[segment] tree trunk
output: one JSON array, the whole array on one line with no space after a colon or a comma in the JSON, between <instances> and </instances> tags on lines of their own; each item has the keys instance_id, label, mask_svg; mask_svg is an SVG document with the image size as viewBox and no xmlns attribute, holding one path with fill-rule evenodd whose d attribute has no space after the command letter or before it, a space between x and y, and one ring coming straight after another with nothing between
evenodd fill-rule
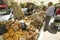
<instances>
[{"instance_id":1,"label":"tree trunk","mask_svg":"<svg viewBox=\"0 0 60 40\"><path fill-rule=\"evenodd\" d=\"M20 19L24 18L24 14L21 10L21 6L17 4L19 3L15 2L12 2L15 0L11 1L12 0L10 0L4 1L7 3L9 1L10 3L9 9L10 8L12 8L14 12L13 11L14 15L15 19L21 20Z\"/></svg>"},{"instance_id":2,"label":"tree trunk","mask_svg":"<svg viewBox=\"0 0 60 40\"><path fill-rule=\"evenodd\" d=\"M12 7L14 11L14 16L15 18L20 20L20 19L24 18L24 14L21 10L21 6L18 6L17 3L14 3Z\"/></svg>"}]
</instances>

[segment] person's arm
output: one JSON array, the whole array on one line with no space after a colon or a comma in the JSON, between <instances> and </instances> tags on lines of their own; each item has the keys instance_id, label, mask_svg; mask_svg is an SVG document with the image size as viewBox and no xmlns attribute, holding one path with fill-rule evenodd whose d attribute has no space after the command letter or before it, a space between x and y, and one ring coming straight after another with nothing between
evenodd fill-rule
<instances>
[{"instance_id":1,"label":"person's arm","mask_svg":"<svg viewBox=\"0 0 60 40\"><path fill-rule=\"evenodd\" d=\"M46 14L47 16L50 12L50 8L48 8L46 12Z\"/></svg>"}]
</instances>

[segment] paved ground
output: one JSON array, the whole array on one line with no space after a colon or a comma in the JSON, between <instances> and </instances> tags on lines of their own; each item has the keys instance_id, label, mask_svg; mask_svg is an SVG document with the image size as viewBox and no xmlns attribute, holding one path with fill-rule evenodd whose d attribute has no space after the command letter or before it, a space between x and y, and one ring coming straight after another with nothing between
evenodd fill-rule
<instances>
[{"instance_id":1,"label":"paved ground","mask_svg":"<svg viewBox=\"0 0 60 40\"><path fill-rule=\"evenodd\" d=\"M60 32L57 32L57 34L52 34L47 31L45 32L43 32L43 27L40 32L40 36L39 36L38 40L60 40Z\"/></svg>"},{"instance_id":2,"label":"paved ground","mask_svg":"<svg viewBox=\"0 0 60 40\"><path fill-rule=\"evenodd\" d=\"M3 36L0 36L0 40L3 40L2 37Z\"/></svg>"},{"instance_id":3,"label":"paved ground","mask_svg":"<svg viewBox=\"0 0 60 40\"><path fill-rule=\"evenodd\" d=\"M60 32L57 32L57 34L52 34L47 31L45 32L44 32L42 40L60 40Z\"/></svg>"}]
</instances>

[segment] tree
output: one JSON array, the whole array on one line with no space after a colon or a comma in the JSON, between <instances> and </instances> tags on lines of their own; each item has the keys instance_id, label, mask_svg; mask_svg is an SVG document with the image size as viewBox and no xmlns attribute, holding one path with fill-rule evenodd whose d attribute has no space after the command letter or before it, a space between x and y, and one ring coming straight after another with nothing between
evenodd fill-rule
<instances>
[{"instance_id":1,"label":"tree","mask_svg":"<svg viewBox=\"0 0 60 40\"><path fill-rule=\"evenodd\" d=\"M13 0L7 0L7 3L9 1L11 5L9 7L13 9L14 13L13 11L15 19L21 20L20 19L24 18L24 14L21 10L21 6L17 4L19 3L15 2L14 1L16 0L11 1ZM5 0L5 2L6 2L6 1Z\"/></svg>"},{"instance_id":2,"label":"tree","mask_svg":"<svg viewBox=\"0 0 60 40\"><path fill-rule=\"evenodd\" d=\"M11 6L14 11L13 14L14 12L14 17L19 20L23 18L24 18L24 14L21 10L21 6L19 5L16 4L18 3L12 3L12 5Z\"/></svg>"}]
</instances>

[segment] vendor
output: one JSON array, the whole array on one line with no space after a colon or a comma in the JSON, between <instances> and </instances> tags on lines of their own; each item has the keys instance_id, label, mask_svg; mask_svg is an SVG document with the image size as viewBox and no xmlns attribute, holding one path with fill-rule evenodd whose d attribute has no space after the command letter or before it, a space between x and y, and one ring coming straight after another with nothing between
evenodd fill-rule
<instances>
[{"instance_id":1,"label":"vendor","mask_svg":"<svg viewBox=\"0 0 60 40\"><path fill-rule=\"evenodd\" d=\"M49 26L49 22L52 16L53 18L54 15L55 5L54 7L52 2L49 2L48 4L48 8L46 12L47 14L46 15L45 24L44 31L48 30L49 29L48 24Z\"/></svg>"},{"instance_id":2,"label":"vendor","mask_svg":"<svg viewBox=\"0 0 60 40\"><path fill-rule=\"evenodd\" d=\"M29 7L28 7L26 15L28 16L32 14L33 12L33 5L29 5Z\"/></svg>"}]
</instances>

